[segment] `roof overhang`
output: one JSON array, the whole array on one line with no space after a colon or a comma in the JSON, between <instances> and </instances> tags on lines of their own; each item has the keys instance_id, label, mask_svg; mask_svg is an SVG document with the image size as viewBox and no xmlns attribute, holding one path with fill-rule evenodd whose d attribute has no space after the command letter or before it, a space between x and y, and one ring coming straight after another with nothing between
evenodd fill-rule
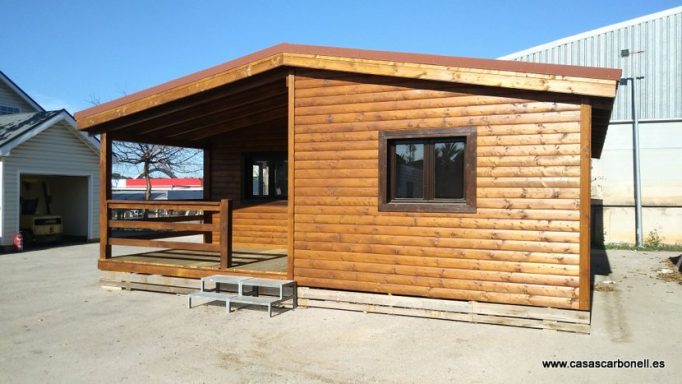
<instances>
[{"instance_id":1,"label":"roof overhang","mask_svg":"<svg viewBox=\"0 0 682 384\"><path fill-rule=\"evenodd\" d=\"M621 75L621 70L613 69L531 63L510 61L416 54L288 44L284 43L234 60L100 105L75 113L79 129L86 130L91 127L153 107L203 92L280 67L292 67L338 71L416 79L430 80L515 89L571 94L592 97L615 98L617 82Z\"/></svg>"},{"instance_id":2,"label":"roof overhang","mask_svg":"<svg viewBox=\"0 0 682 384\"><path fill-rule=\"evenodd\" d=\"M92 137L88 136L76 128L76 120L65 110L61 110L54 115L17 137L11 141L0 147L0 157L10 156L12 150L51 127L62 122L63 122L65 127L72 133L91 150L95 153L99 155L99 143Z\"/></svg>"}]
</instances>

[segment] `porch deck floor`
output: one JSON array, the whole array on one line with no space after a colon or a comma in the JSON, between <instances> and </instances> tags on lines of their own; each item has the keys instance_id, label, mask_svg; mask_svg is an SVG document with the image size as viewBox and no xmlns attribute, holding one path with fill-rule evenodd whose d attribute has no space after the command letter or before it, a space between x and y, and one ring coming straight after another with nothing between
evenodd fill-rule
<instances>
[{"instance_id":1,"label":"porch deck floor","mask_svg":"<svg viewBox=\"0 0 682 384\"><path fill-rule=\"evenodd\" d=\"M219 253L215 252L194 251L167 249L112 257L112 260L117 261L142 263L179 267L211 269L219 269L220 259ZM233 248L232 265L228 270L265 272L287 272L287 256L286 249Z\"/></svg>"}]
</instances>

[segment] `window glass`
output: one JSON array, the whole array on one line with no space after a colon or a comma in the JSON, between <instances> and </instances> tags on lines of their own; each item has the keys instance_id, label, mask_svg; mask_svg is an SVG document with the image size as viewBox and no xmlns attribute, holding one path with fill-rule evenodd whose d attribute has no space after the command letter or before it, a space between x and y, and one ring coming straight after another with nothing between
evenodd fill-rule
<instances>
[{"instance_id":1,"label":"window glass","mask_svg":"<svg viewBox=\"0 0 682 384\"><path fill-rule=\"evenodd\" d=\"M269 173L270 165L268 161L262 161L256 160L252 167L253 187L252 191L254 196L265 196L269 195Z\"/></svg>"},{"instance_id":2,"label":"window glass","mask_svg":"<svg viewBox=\"0 0 682 384\"><path fill-rule=\"evenodd\" d=\"M424 158L424 145L416 143L395 144L395 165L396 169L395 174L395 198L423 198Z\"/></svg>"},{"instance_id":3,"label":"window glass","mask_svg":"<svg viewBox=\"0 0 682 384\"><path fill-rule=\"evenodd\" d=\"M435 185L434 198L459 199L464 198L464 165L465 143L461 141L441 141L434 143L435 171Z\"/></svg>"},{"instance_id":4,"label":"window glass","mask_svg":"<svg viewBox=\"0 0 682 384\"><path fill-rule=\"evenodd\" d=\"M274 175L274 181L275 183L273 192L275 196L286 196L287 192L288 184L287 182L288 178L288 160L283 160L275 162Z\"/></svg>"},{"instance_id":5,"label":"window glass","mask_svg":"<svg viewBox=\"0 0 682 384\"><path fill-rule=\"evenodd\" d=\"M245 198L285 198L287 195L288 163L286 157L286 153L274 153L270 154L246 155L245 184Z\"/></svg>"},{"instance_id":6,"label":"window glass","mask_svg":"<svg viewBox=\"0 0 682 384\"><path fill-rule=\"evenodd\" d=\"M458 127L427 130L379 131L379 211L410 212L445 212L472 213L476 212L476 163L476 127Z\"/></svg>"}]
</instances>

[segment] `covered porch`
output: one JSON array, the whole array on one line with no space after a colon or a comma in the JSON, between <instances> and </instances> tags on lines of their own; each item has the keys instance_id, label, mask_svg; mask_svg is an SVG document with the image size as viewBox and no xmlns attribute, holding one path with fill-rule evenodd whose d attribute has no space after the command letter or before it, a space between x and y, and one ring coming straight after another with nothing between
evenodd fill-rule
<instances>
[{"instance_id":1,"label":"covered porch","mask_svg":"<svg viewBox=\"0 0 682 384\"><path fill-rule=\"evenodd\" d=\"M293 264L289 261L290 233L290 210L288 200L289 149L288 136L288 70L275 70L165 103L158 93L150 92L137 112L93 126L90 132L100 134L100 252L98 266L103 271L127 272L196 278L215 274L240 275L287 279L293 276ZM113 141L122 141L199 149L203 151L203 199L199 201L119 201L111 199L112 145ZM112 247L126 247L126 253L112 252ZM131 219L130 212L146 212ZM147 214L163 211L163 215Z\"/></svg>"}]
</instances>

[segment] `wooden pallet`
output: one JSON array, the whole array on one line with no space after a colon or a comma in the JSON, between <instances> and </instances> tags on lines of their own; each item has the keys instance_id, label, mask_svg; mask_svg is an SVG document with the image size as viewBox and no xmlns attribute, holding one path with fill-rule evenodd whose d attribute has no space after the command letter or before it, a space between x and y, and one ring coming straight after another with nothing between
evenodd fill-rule
<instances>
[{"instance_id":1,"label":"wooden pallet","mask_svg":"<svg viewBox=\"0 0 682 384\"><path fill-rule=\"evenodd\" d=\"M187 294L201 290L201 280L193 278L183 278L158 275L136 273L107 271L103 271L99 282L103 288L110 289L115 289L136 290L177 294ZM275 295L280 293L276 288L266 287L261 287L260 292L265 295Z\"/></svg>"},{"instance_id":2,"label":"wooden pallet","mask_svg":"<svg viewBox=\"0 0 682 384\"><path fill-rule=\"evenodd\" d=\"M103 271L100 281L103 288L117 288L129 290L139 290L168 293L181 294L186 294L200 290L200 280L198 279L172 277L157 275L151 275L135 273L121 272Z\"/></svg>"},{"instance_id":3,"label":"wooden pallet","mask_svg":"<svg viewBox=\"0 0 682 384\"><path fill-rule=\"evenodd\" d=\"M445 300L353 292L298 287L299 306L336 309L408 316L502 325L544 329L590 334L590 312L583 311L478 302Z\"/></svg>"}]
</instances>

